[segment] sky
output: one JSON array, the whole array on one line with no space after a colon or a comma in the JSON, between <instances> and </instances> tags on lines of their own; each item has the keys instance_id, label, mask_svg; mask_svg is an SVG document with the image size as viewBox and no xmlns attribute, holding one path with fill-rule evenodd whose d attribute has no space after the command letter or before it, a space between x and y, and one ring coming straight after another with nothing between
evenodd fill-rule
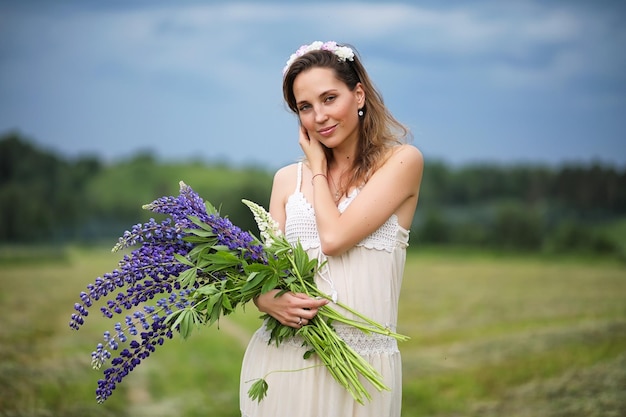
<instances>
[{"instance_id":1,"label":"sky","mask_svg":"<svg viewBox=\"0 0 626 417\"><path fill-rule=\"evenodd\" d=\"M422 1L150 1L8 1L0 0L0 136L15 131L38 145L69 158L94 155L106 161L125 159L146 151L166 161L196 160L276 168L295 161L302 155L297 142L297 119L282 102L282 69L290 54L304 43L332 40L354 46L392 113L412 131L414 144L424 153L425 160L460 165L481 162L501 164L552 164L601 162L626 168L626 3L619 1L536 0Z\"/></svg>"}]
</instances>

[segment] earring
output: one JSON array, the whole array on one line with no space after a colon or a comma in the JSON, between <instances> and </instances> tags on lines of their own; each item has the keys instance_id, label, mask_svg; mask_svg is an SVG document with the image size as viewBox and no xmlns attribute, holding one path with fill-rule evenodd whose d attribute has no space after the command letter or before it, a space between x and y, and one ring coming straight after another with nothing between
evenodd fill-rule
<instances>
[{"instance_id":1,"label":"earring","mask_svg":"<svg viewBox=\"0 0 626 417\"><path fill-rule=\"evenodd\" d=\"M364 114L363 110L361 109L359 109L358 114L359 117L362 117Z\"/></svg>"}]
</instances>

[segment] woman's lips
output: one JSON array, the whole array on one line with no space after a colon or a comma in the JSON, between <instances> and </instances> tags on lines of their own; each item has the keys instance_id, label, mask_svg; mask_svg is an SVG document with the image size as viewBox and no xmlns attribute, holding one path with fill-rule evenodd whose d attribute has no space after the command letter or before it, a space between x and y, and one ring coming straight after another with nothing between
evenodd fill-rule
<instances>
[{"instance_id":1,"label":"woman's lips","mask_svg":"<svg viewBox=\"0 0 626 417\"><path fill-rule=\"evenodd\" d=\"M318 134L319 134L322 136L327 137L331 135L336 130L337 126L338 125L334 125L332 126L318 130Z\"/></svg>"}]
</instances>

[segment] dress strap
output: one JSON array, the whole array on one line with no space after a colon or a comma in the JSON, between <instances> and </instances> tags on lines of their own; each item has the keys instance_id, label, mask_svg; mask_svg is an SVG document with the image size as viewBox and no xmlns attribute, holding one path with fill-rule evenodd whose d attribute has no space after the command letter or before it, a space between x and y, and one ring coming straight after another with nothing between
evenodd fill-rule
<instances>
[{"instance_id":1,"label":"dress strap","mask_svg":"<svg viewBox=\"0 0 626 417\"><path fill-rule=\"evenodd\" d=\"M299 163L298 161L297 172L297 182L295 190L296 193L299 193L301 188L302 176L302 161L300 161Z\"/></svg>"}]
</instances>

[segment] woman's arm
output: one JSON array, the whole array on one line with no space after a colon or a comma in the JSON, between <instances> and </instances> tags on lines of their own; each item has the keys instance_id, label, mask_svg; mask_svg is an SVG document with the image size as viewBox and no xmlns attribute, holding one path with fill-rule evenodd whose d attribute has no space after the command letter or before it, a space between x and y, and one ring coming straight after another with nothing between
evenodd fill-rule
<instances>
[{"instance_id":1,"label":"woman's arm","mask_svg":"<svg viewBox=\"0 0 626 417\"><path fill-rule=\"evenodd\" d=\"M382 167L377 170L344 212L340 213L330 195L327 184L317 179L313 182L316 219L322 250L326 255L335 256L342 254L379 228L395 212L402 227L410 228L417 202L423 169L423 157L418 149L409 145L402 145L394 149Z\"/></svg>"}]
</instances>

